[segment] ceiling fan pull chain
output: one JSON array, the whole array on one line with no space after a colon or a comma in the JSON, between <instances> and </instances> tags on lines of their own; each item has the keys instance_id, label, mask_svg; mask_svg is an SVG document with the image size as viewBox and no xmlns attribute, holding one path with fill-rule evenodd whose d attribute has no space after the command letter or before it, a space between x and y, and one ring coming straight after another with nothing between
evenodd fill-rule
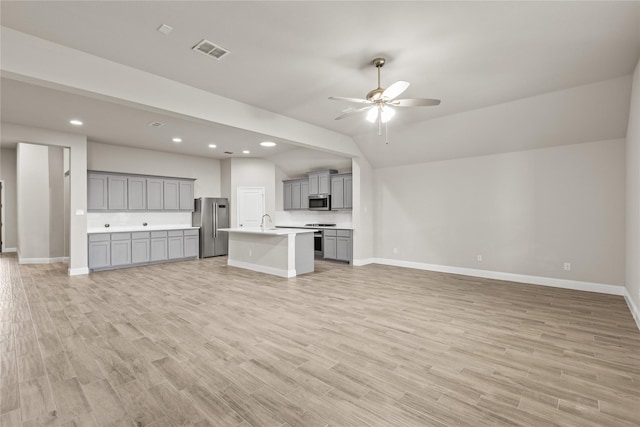
<instances>
[{"instance_id":1,"label":"ceiling fan pull chain","mask_svg":"<svg viewBox=\"0 0 640 427\"><path fill-rule=\"evenodd\" d=\"M380 137L382 135L381 131L382 123L381 110L378 106L378 124L379 130L378 128L379 133L378 133Z\"/></svg>"},{"instance_id":2,"label":"ceiling fan pull chain","mask_svg":"<svg viewBox=\"0 0 640 427\"><path fill-rule=\"evenodd\" d=\"M385 123L385 142L388 146L389 143L388 134L388 123L389 122Z\"/></svg>"}]
</instances>

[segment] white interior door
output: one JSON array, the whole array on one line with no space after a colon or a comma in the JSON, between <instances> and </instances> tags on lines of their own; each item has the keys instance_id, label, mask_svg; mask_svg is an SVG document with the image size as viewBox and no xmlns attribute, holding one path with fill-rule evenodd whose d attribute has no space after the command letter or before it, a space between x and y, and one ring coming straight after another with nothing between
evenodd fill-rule
<instances>
[{"instance_id":1,"label":"white interior door","mask_svg":"<svg viewBox=\"0 0 640 427\"><path fill-rule=\"evenodd\" d=\"M265 212L265 187L238 187L237 192L237 223L239 227L259 227L262 217Z\"/></svg>"}]
</instances>

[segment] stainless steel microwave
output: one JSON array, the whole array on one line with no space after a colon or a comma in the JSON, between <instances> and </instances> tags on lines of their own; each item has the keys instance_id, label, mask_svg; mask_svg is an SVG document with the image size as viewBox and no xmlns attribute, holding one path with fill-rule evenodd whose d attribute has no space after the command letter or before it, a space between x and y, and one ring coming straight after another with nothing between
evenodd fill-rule
<instances>
[{"instance_id":1,"label":"stainless steel microwave","mask_svg":"<svg viewBox=\"0 0 640 427\"><path fill-rule=\"evenodd\" d=\"M331 196L326 194L320 194L316 195L309 195L309 200L308 198L309 203L308 208L310 210L331 210Z\"/></svg>"}]
</instances>

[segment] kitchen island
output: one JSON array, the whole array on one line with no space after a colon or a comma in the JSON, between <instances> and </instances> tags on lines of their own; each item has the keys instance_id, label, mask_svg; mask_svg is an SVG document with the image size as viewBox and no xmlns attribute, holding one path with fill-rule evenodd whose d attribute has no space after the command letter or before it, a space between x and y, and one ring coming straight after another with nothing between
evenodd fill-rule
<instances>
[{"instance_id":1,"label":"kitchen island","mask_svg":"<svg viewBox=\"0 0 640 427\"><path fill-rule=\"evenodd\" d=\"M282 228L273 229L251 228L224 228L219 231L225 231L229 233L228 265L288 278L314 271L314 247L313 234L316 229L304 229Z\"/></svg>"}]
</instances>

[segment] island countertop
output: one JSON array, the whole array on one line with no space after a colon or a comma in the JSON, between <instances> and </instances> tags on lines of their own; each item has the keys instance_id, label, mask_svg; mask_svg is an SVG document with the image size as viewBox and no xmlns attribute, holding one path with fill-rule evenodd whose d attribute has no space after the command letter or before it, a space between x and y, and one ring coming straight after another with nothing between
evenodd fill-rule
<instances>
[{"instance_id":1,"label":"island countertop","mask_svg":"<svg viewBox=\"0 0 640 427\"><path fill-rule=\"evenodd\" d=\"M273 236L294 234L313 233L316 229L287 228L268 228L264 229L257 227L241 227L237 228L222 228L218 230L223 231L231 233L240 233L253 234Z\"/></svg>"},{"instance_id":2,"label":"island countertop","mask_svg":"<svg viewBox=\"0 0 640 427\"><path fill-rule=\"evenodd\" d=\"M187 230L198 229L201 227L194 226L175 224L171 224L167 225L160 225L138 226L121 226L99 227L100 228L93 227L87 229L87 234L110 233L130 232L151 231L178 230Z\"/></svg>"}]
</instances>

